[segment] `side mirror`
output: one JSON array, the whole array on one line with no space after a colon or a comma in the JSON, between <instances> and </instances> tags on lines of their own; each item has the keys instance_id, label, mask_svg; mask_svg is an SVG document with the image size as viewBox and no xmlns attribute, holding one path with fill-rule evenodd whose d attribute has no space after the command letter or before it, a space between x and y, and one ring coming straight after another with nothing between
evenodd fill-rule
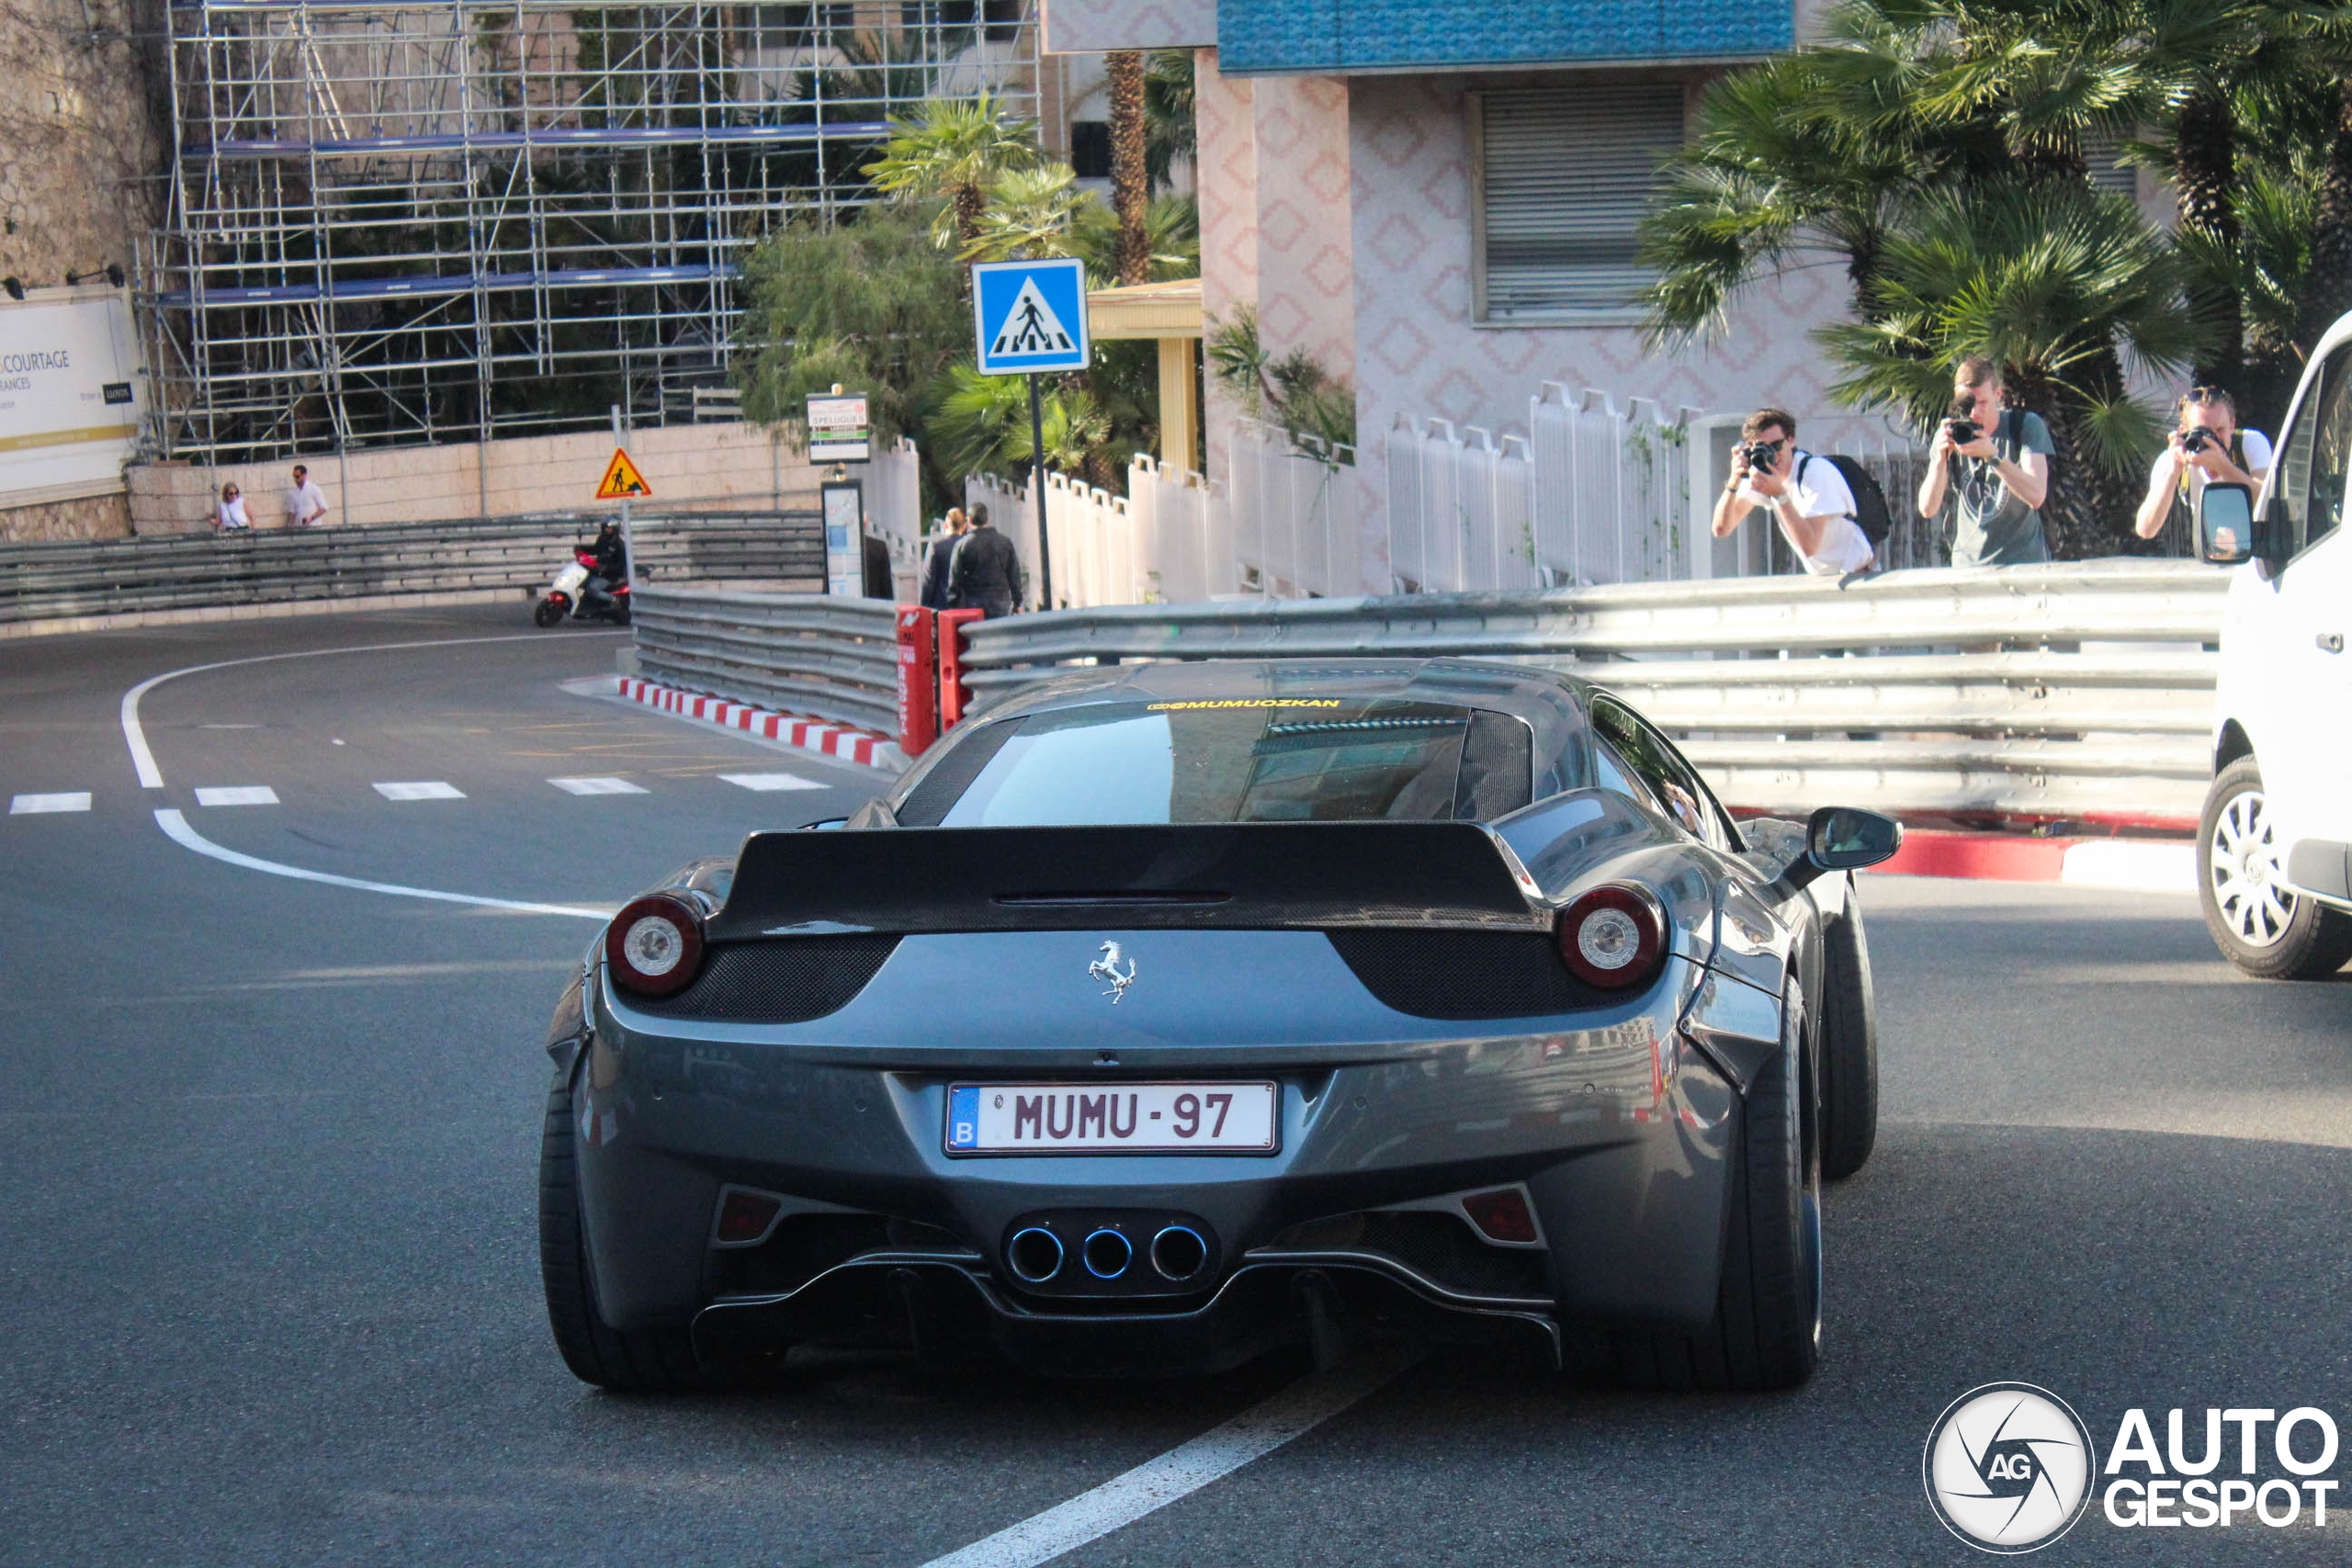
<instances>
[{"instance_id":1,"label":"side mirror","mask_svg":"<svg viewBox=\"0 0 2352 1568\"><path fill-rule=\"evenodd\" d=\"M806 822L799 825L798 830L839 830L844 828L848 822L848 818L833 818Z\"/></svg>"},{"instance_id":2,"label":"side mirror","mask_svg":"<svg viewBox=\"0 0 2352 1568\"><path fill-rule=\"evenodd\" d=\"M1894 818L1860 808L1834 807L1816 809L1808 819L1804 851L1766 890L1776 900L1788 898L1827 872L1859 869L1879 863L1897 853L1903 840L1903 826Z\"/></svg>"},{"instance_id":3,"label":"side mirror","mask_svg":"<svg viewBox=\"0 0 2352 1568\"><path fill-rule=\"evenodd\" d=\"M1877 864L1894 856L1901 847L1904 832L1899 820L1860 808L1831 807L1816 810L1808 820L1807 857L1820 871L1852 870Z\"/></svg>"},{"instance_id":4,"label":"side mirror","mask_svg":"<svg viewBox=\"0 0 2352 1568\"><path fill-rule=\"evenodd\" d=\"M2199 554L2208 563L2222 565L2240 565L2255 557L2255 536L2252 493L2246 486L2233 482L2213 481L2205 486L2198 502L2196 518Z\"/></svg>"}]
</instances>

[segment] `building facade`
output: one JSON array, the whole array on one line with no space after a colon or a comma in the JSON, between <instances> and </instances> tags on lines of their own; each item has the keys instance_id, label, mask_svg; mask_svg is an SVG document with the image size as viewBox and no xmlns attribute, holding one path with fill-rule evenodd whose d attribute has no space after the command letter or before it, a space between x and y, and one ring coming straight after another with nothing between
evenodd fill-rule
<instances>
[{"instance_id":1,"label":"building facade","mask_svg":"<svg viewBox=\"0 0 2352 1568\"><path fill-rule=\"evenodd\" d=\"M1770 401L1798 412L1808 446L1885 432L1881 420L1838 413L1811 332L1846 309L1847 279L1837 265L1791 270L1740 293L1722 338L1667 353L1646 346L1633 298L1645 278L1634 263L1634 234L1665 153L1684 141L1702 86L1727 68L1789 49L1815 23L1818 4L1667 0L1045 0L1044 47L1053 52L1144 47L1197 51L1204 310L1213 323L1252 309L1271 353L1305 352L1355 388L1359 462L1342 472L1339 502L1360 545L1361 588L1383 592L1391 586L1380 446L1399 421L1439 419L1500 437L1528 428L1529 400L1545 381L1705 411L1737 411ZM1222 479L1238 413L1231 400L1211 389L1206 416L1210 473Z\"/></svg>"}]
</instances>

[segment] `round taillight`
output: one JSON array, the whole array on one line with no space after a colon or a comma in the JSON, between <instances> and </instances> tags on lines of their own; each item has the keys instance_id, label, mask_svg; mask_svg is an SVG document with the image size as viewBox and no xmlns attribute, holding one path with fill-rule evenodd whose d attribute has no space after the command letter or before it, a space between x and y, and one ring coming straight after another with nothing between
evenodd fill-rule
<instances>
[{"instance_id":1,"label":"round taillight","mask_svg":"<svg viewBox=\"0 0 2352 1568\"><path fill-rule=\"evenodd\" d=\"M616 982L626 989L646 996L662 997L675 993L692 981L700 967L704 946L700 915L689 901L671 894L656 894L632 901L615 917L605 933L605 951Z\"/></svg>"},{"instance_id":2,"label":"round taillight","mask_svg":"<svg viewBox=\"0 0 2352 1568\"><path fill-rule=\"evenodd\" d=\"M1597 987L1620 990L1645 983L1657 973L1667 949L1664 914L1656 898L1642 887L1622 884L1595 888L1580 896L1560 914L1555 932L1563 960L1580 979Z\"/></svg>"}]
</instances>

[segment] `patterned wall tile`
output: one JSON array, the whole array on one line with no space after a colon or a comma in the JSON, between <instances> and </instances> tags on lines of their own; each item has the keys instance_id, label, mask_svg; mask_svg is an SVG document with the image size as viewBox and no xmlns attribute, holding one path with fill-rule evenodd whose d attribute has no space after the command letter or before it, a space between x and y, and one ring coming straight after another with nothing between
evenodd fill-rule
<instances>
[{"instance_id":1,"label":"patterned wall tile","mask_svg":"<svg viewBox=\"0 0 2352 1568\"><path fill-rule=\"evenodd\" d=\"M1205 47L1216 42L1216 0L1041 0L1045 51L1055 53L1090 53L1125 49Z\"/></svg>"}]
</instances>

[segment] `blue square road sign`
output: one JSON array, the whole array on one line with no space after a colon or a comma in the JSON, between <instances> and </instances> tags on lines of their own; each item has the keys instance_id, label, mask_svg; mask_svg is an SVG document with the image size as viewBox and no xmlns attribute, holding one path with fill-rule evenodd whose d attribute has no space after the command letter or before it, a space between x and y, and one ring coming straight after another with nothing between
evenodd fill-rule
<instances>
[{"instance_id":1,"label":"blue square road sign","mask_svg":"<svg viewBox=\"0 0 2352 1568\"><path fill-rule=\"evenodd\" d=\"M991 375L1084 370L1090 363L1084 263L1076 257L977 265L972 269L978 370Z\"/></svg>"}]
</instances>

